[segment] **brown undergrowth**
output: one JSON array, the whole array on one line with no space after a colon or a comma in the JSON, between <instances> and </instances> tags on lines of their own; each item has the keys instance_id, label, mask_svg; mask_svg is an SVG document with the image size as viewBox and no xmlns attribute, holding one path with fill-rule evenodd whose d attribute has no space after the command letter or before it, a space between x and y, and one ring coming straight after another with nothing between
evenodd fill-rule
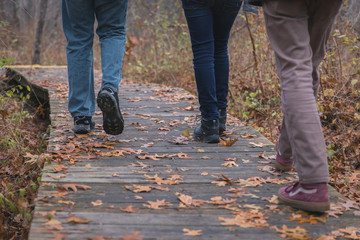
<instances>
[{"instance_id":1,"label":"brown undergrowth","mask_svg":"<svg viewBox=\"0 0 360 240\"><path fill-rule=\"evenodd\" d=\"M1 131L0 138L0 239L26 239L27 237L34 208L34 202L40 182L40 175L46 156L44 152L46 149L46 130L49 122L38 119L35 109L25 105L26 96L23 96L21 100L14 89L6 92L1 91L0 98L0 127ZM2 77L4 76L0 76L0 82Z\"/></svg>"}]
</instances>

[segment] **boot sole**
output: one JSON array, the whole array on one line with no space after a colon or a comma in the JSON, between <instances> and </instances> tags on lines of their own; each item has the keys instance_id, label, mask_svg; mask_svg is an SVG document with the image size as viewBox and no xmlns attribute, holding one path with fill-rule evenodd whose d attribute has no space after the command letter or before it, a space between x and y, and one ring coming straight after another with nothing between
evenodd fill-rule
<instances>
[{"instance_id":1,"label":"boot sole","mask_svg":"<svg viewBox=\"0 0 360 240\"><path fill-rule=\"evenodd\" d=\"M324 212L330 209L330 203L328 202L307 202L294 200L288 199L284 197L279 193L278 196L280 204L281 203L283 203L294 208L306 211L313 212Z\"/></svg>"},{"instance_id":2,"label":"boot sole","mask_svg":"<svg viewBox=\"0 0 360 240\"><path fill-rule=\"evenodd\" d=\"M291 166L285 166L276 161L275 161L274 165L276 170L283 171L283 172L287 172L291 170L292 170L293 167Z\"/></svg>"},{"instance_id":3,"label":"boot sole","mask_svg":"<svg viewBox=\"0 0 360 240\"><path fill-rule=\"evenodd\" d=\"M220 142L220 138L219 135L215 134L214 135L206 136L196 136L195 134L194 138L195 136L195 139L206 142L207 143L218 143Z\"/></svg>"},{"instance_id":4,"label":"boot sole","mask_svg":"<svg viewBox=\"0 0 360 240\"><path fill-rule=\"evenodd\" d=\"M97 99L97 103L100 109L102 110L103 114L103 127L106 133L112 135L117 135L122 133L124 128L124 121L120 111L120 109L117 105L116 100L112 95L106 92L101 92L103 93L100 93Z\"/></svg>"}]
</instances>

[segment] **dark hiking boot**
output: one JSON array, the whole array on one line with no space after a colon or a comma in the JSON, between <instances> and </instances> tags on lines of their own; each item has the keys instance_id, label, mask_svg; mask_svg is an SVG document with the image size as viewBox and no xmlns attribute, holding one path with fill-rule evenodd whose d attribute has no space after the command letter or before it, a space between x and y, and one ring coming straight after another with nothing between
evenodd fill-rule
<instances>
[{"instance_id":1,"label":"dark hiking boot","mask_svg":"<svg viewBox=\"0 0 360 240\"><path fill-rule=\"evenodd\" d=\"M226 129L226 125L227 115L226 108L222 109L219 109L219 115L220 113L219 122L219 134L222 135Z\"/></svg>"},{"instance_id":2,"label":"dark hiking boot","mask_svg":"<svg viewBox=\"0 0 360 240\"><path fill-rule=\"evenodd\" d=\"M75 117L74 118L74 129L73 129L76 134L86 134L90 132L95 126L95 122L93 120L91 116L77 116Z\"/></svg>"},{"instance_id":3,"label":"dark hiking boot","mask_svg":"<svg viewBox=\"0 0 360 240\"><path fill-rule=\"evenodd\" d=\"M106 133L109 134L113 135L117 135L122 133L124 128L124 122L120 109L119 105L118 94L109 87L103 87L105 88L101 89L98 95L97 99L97 103L100 109L102 110L103 114L103 127Z\"/></svg>"},{"instance_id":4,"label":"dark hiking boot","mask_svg":"<svg viewBox=\"0 0 360 240\"><path fill-rule=\"evenodd\" d=\"M196 128L194 131L194 137L195 139L203 141L207 143L218 143L220 142L219 133L219 119L209 120L202 119L201 121L201 125L197 127Z\"/></svg>"},{"instance_id":5,"label":"dark hiking boot","mask_svg":"<svg viewBox=\"0 0 360 240\"><path fill-rule=\"evenodd\" d=\"M292 207L306 211L313 212L324 212L330 209L330 204L328 192L327 185L326 183L304 184L298 182L286 187L281 188L279 191L279 200L280 202Z\"/></svg>"}]
</instances>

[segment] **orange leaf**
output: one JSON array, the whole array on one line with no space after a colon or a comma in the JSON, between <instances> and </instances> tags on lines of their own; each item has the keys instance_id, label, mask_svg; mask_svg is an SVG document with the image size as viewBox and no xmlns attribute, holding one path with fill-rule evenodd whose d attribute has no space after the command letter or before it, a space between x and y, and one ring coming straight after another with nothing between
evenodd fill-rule
<instances>
[{"instance_id":1,"label":"orange leaf","mask_svg":"<svg viewBox=\"0 0 360 240\"><path fill-rule=\"evenodd\" d=\"M67 222L71 223L80 224L86 224L92 222L89 220L76 217L69 217L67 220Z\"/></svg>"},{"instance_id":2,"label":"orange leaf","mask_svg":"<svg viewBox=\"0 0 360 240\"><path fill-rule=\"evenodd\" d=\"M120 210L125 212L132 213L136 212L140 209L134 208L132 204L130 204L130 205L124 208L121 208L120 206Z\"/></svg>"},{"instance_id":3,"label":"orange leaf","mask_svg":"<svg viewBox=\"0 0 360 240\"><path fill-rule=\"evenodd\" d=\"M227 138L226 140L222 139L221 140L219 144L222 146L231 146L236 142L239 140L237 138L233 139Z\"/></svg>"},{"instance_id":4,"label":"orange leaf","mask_svg":"<svg viewBox=\"0 0 360 240\"><path fill-rule=\"evenodd\" d=\"M84 189L84 190L91 189L91 187L86 185L80 184L63 184L62 187L67 190L71 189L75 192L77 192L77 187Z\"/></svg>"},{"instance_id":5,"label":"orange leaf","mask_svg":"<svg viewBox=\"0 0 360 240\"><path fill-rule=\"evenodd\" d=\"M90 203L94 206L100 206L104 203L100 200L96 200L95 202L93 201Z\"/></svg>"},{"instance_id":6,"label":"orange leaf","mask_svg":"<svg viewBox=\"0 0 360 240\"><path fill-rule=\"evenodd\" d=\"M137 232L132 233L131 235L125 234L126 235L122 238L120 239L123 240L142 240L143 238L143 236L137 234L140 234Z\"/></svg>"},{"instance_id":7,"label":"orange leaf","mask_svg":"<svg viewBox=\"0 0 360 240\"><path fill-rule=\"evenodd\" d=\"M201 229L199 230L192 230L185 228L182 229L182 230L184 233L184 235L189 236L198 236L202 235L202 231Z\"/></svg>"},{"instance_id":8,"label":"orange leaf","mask_svg":"<svg viewBox=\"0 0 360 240\"><path fill-rule=\"evenodd\" d=\"M171 206L173 205L169 202L166 202L164 198L163 200L157 200L155 201L157 202L149 201L146 202L150 204L143 204L144 207L147 207L153 209L165 209L162 207Z\"/></svg>"}]
</instances>

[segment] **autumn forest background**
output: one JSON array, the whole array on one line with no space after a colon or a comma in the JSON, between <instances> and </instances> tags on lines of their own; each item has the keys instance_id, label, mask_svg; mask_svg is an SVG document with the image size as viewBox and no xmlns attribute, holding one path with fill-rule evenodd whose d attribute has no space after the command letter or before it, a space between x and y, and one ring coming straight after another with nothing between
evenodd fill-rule
<instances>
[{"instance_id":1,"label":"autumn forest background","mask_svg":"<svg viewBox=\"0 0 360 240\"><path fill-rule=\"evenodd\" d=\"M321 66L322 80L319 93L318 104L326 140L331 178L331 184L340 192L350 198L359 200L359 183L353 180L360 170L360 34L360 1L348 0L344 3L329 40L326 56ZM196 90L192 65L192 52L186 23L179 0L154 0L150 1L130 0L128 11L128 38L123 77L133 81L150 82L179 87L196 94ZM257 15L246 14L241 11L233 27L229 47L231 65L230 74L229 113L255 128L275 143L278 135L278 126L282 119L280 97L281 92L272 51L266 36L263 13ZM61 0L1 0L0 5L0 65L26 65L37 63L44 65L66 65L65 38L62 32L61 15ZM12 128L23 129L22 122L7 122L2 114L0 141L0 169L8 167L5 156L21 157L19 146L14 148L9 142L13 135ZM20 187L26 191L28 196L34 196L38 185L36 175L40 171L38 167L29 169L35 173ZM39 153L39 146L43 145L44 135L38 133L32 142L26 134L21 135L26 140L16 140L14 146L22 142L31 142ZM9 196L9 192L3 193L0 187L0 205L3 198L18 204L24 204L14 199L19 199L23 193L14 190L13 197ZM95 37L94 44L95 67L100 70L99 40ZM8 97L0 97L0 110L9 109ZM10 104L14 112L23 113L22 104ZM27 215L22 213L21 218L31 220L31 209ZM0 208L0 215L12 214L16 217L19 213L4 213ZM34 52L40 54L34 60ZM21 115L21 120L27 117Z\"/></svg>"}]
</instances>

